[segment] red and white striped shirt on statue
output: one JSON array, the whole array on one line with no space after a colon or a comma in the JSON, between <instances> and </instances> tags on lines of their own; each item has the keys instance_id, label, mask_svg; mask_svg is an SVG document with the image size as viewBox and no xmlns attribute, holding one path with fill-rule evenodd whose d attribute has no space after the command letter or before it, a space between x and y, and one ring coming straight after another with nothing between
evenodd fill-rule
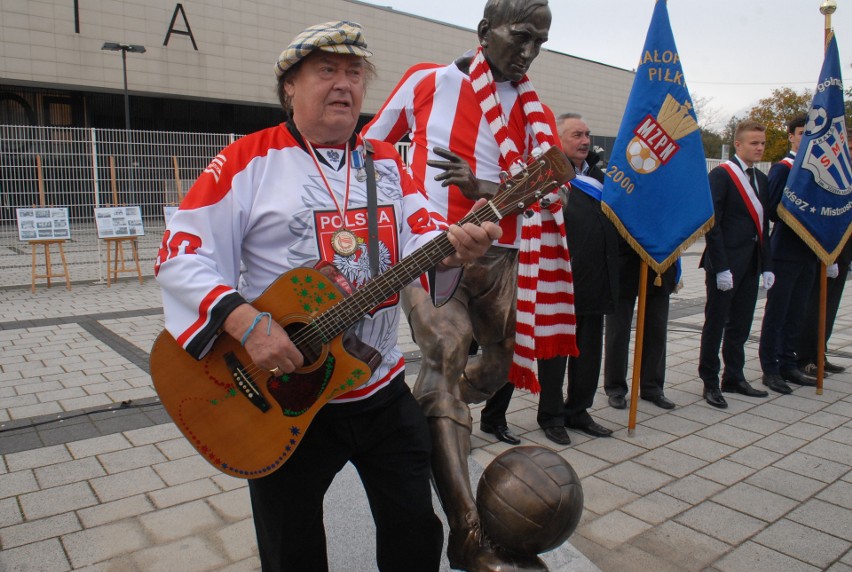
<instances>
[{"instance_id":1,"label":"red and white striped shirt on statue","mask_svg":"<svg viewBox=\"0 0 852 572\"><path fill-rule=\"evenodd\" d=\"M409 155L411 173L417 185L425 190L435 210L446 217L448 222L456 222L469 212L473 202L464 196L456 186L443 187L433 177L443 171L426 165L426 159L445 160L429 150L434 147L451 149L471 166L477 178L498 183L500 172L510 170L502 157L495 136L487 123L471 86L469 77L454 64L443 66L425 63L416 65L408 70L373 120L365 126L363 133L365 137L396 143L408 133L411 140ZM499 98L507 115L508 134L524 157L536 146L533 132L526 122L516 87L510 82L496 83ZM497 244L518 249L521 239L520 222L515 215L502 220L503 235ZM557 132L552 111L544 107L553 134Z\"/></svg>"},{"instance_id":2,"label":"red and white striped shirt on statue","mask_svg":"<svg viewBox=\"0 0 852 572\"><path fill-rule=\"evenodd\" d=\"M526 75L517 85L510 82L495 83L480 47L472 59L469 76L454 65L421 64L411 68L404 76L375 118L364 129L365 136L395 143L408 133L412 144L409 156L410 168L414 182L426 192L434 210L446 216L448 223L456 222L468 213L473 203L455 186L444 187L433 178L443 171L427 166L427 159L445 160L430 151L436 147L450 149L470 165L476 178L500 183L500 172L515 172L537 146L542 151L559 143L552 111L540 103ZM497 245L520 249L515 346L509 378L516 386L538 392L539 384L534 370L536 358L545 359L560 355L577 355L572 278L560 203L554 202L546 209L532 208L533 216L524 223L518 216L505 217L500 223L504 233Z\"/></svg>"}]
</instances>

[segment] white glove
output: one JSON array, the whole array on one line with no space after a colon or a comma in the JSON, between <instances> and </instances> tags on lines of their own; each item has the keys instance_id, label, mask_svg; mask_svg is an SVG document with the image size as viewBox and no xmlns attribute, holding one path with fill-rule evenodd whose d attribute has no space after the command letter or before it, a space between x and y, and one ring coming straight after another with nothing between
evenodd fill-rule
<instances>
[{"instance_id":1,"label":"white glove","mask_svg":"<svg viewBox=\"0 0 852 572\"><path fill-rule=\"evenodd\" d=\"M716 277L717 287L720 291L727 291L733 289L733 277L730 269L722 272L717 273Z\"/></svg>"},{"instance_id":2,"label":"white glove","mask_svg":"<svg viewBox=\"0 0 852 572\"><path fill-rule=\"evenodd\" d=\"M763 286L765 290L769 290L774 284L775 280L775 276L773 272L766 271L762 273L763 281Z\"/></svg>"},{"instance_id":3,"label":"white glove","mask_svg":"<svg viewBox=\"0 0 852 572\"><path fill-rule=\"evenodd\" d=\"M839 277L839 270L838 265L835 263L826 267L826 273L827 277L833 279Z\"/></svg>"}]
</instances>

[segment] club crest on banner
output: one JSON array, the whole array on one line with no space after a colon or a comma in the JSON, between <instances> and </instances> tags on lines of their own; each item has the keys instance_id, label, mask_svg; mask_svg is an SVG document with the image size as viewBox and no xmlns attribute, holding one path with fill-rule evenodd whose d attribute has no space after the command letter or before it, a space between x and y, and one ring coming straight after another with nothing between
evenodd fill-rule
<instances>
[{"instance_id":1,"label":"club crest on banner","mask_svg":"<svg viewBox=\"0 0 852 572\"><path fill-rule=\"evenodd\" d=\"M837 195L846 195L852 193L852 162L849 151L846 127L843 116L834 117L826 129L826 111L820 107L815 107L809 112L806 131L809 136L815 136L809 141L805 152L806 158L802 166L813 174L815 183L823 189ZM826 132L820 134L821 129Z\"/></svg>"},{"instance_id":2,"label":"club crest on banner","mask_svg":"<svg viewBox=\"0 0 852 572\"><path fill-rule=\"evenodd\" d=\"M667 164L680 149L678 140L698 129L698 124L690 114L691 104L688 100L683 105L676 101L671 95L667 95L661 108L656 118L649 114L639 123L633 131L635 136L628 145L626 151L626 158L633 169L640 174L647 174L653 172L662 164Z\"/></svg>"}]
</instances>

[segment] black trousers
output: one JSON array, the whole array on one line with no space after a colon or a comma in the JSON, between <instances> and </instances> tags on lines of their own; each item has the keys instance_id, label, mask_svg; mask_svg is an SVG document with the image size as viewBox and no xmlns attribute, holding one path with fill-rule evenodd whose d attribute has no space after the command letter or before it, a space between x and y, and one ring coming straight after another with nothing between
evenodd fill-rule
<instances>
[{"instance_id":1,"label":"black trousers","mask_svg":"<svg viewBox=\"0 0 852 572\"><path fill-rule=\"evenodd\" d=\"M377 402L370 406L363 403L325 406L316 416L298 449L284 466L266 477L248 481L261 562L263 571L326 572L328 568L325 531L323 521L323 498L334 477L347 462L352 462L359 474L366 492L376 526L377 569L393 572L415 570L433 572L439 569L443 539L442 526L432 508L430 482L430 434L422 411L400 376L392 384L367 400ZM390 398L380 394L392 391Z\"/></svg>"},{"instance_id":2,"label":"black trousers","mask_svg":"<svg viewBox=\"0 0 852 572\"><path fill-rule=\"evenodd\" d=\"M797 345L816 271L816 261L773 260L773 270L775 277L775 283L767 292L764 314L761 329L759 348L759 357L763 374L777 374L783 371L788 371L797 368L796 353Z\"/></svg>"},{"instance_id":3,"label":"black trousers","mask_svg":"<svg viewBox=\"0 0 852 572\"><path fill-rule=\"evenodd\" d=\"M514 390L514 385L510 382L508 382L491 396L486 402L480 414L480 422L494 427L501 427L507 425L506 415Z\"/></svg>"},{"instance_id":4,"label":"black trousers","mask_svg":"<svg viewBox=\"0 0 852 572\"><path fill-rule=\"evenodd\" d=\"M663 394L666 368L666 356L667 326L669 310L669 295L649 296L646 299L644 333L640 379L640 396L646 398L652 398ZM615 312L606 316L605 341L604 386L607 395L627 396L629 385L627 379L629 350L634 309L637 298L619 298Z\"/></svg>"},{"instance_id":5,"label":"black trousers","mask_svg":"<svg viewBox=\"0 0 852 572\"><path fill-rule=\"evenodd\" d=\"M549 359L537 359L538 376L541 388L537 414L537 422L541 428L564 426L565 422L565 399L564 386L568 357L557 357Z\"/></svg>"},{"instance_id":6,"label":"black trousers","mask_svg":"<svg viewBox=\"0 0 852 572\"><path fill-rule=\"evenodd\" d=\"M797 345L798 349L797 354L799 366L817 362L819 323L819 282L818 273L809 297L808 307ZM849 264L839 265L839 277L834 279L827 279L826 294L826 312L825 335L826 346L833 330L835 320L849 272Z\"/></svg>"},{"instance_id":7,"label":"black trousers","mask_svg":"<svg viewBox=\"0 0 852 572\"><path fill-rule=\"evenodd\" d=\"M564 406L564 424L569 425L581 426L591 423L592 419L587 410L593 403L599 381L601 366L603 338L603 315L599 314L577 315L576 337L579 353L577 357L570 356L567 360L568 383L567 396ZM544 392L544 383L542 383L542 399ZM561 382L562 376L559 390L561 395Z\"/></svg>"},{"instance_id":8,"label":"black trousers","mask_svg":"<svg viewBox=\"0 0 852 572\"><path fill-rule=\"evenodd\" d=\"M722 345L722 357L725 367L723 375L723 382L734 383L745 380L743 371L745 360L744 345L750 333L757 296L759 281L757 269L750 270L734 276L734 288L724 292L717 289L716 274L712 272L706 272L705 280L707 296L705 308L705 321L702 329L698 373L707 388L719 388L720 359L719 350Z\"/></svg>"}]
</instances>

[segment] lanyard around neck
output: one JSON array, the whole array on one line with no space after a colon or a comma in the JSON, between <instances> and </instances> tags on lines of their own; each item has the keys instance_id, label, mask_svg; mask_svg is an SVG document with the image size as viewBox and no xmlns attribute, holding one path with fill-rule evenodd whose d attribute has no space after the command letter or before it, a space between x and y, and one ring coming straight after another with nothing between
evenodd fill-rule
<instances>
[{"instance_id":1,"label":"lanyard around neck","mask_svg":"<svg viewBox=\"0 0 852 572\"><path fill-rule=\"evenodd\" d=\"M351 170L348 163L349 159L349 144L347 141L344 153L344 165L346 169L346 182L342 208L317 158L315 150L312 144L305 138L305 143L310 153L312 159L341 217L341 228L346 228L346 212L349 198Z\"/></svg>"}]
</instances>

